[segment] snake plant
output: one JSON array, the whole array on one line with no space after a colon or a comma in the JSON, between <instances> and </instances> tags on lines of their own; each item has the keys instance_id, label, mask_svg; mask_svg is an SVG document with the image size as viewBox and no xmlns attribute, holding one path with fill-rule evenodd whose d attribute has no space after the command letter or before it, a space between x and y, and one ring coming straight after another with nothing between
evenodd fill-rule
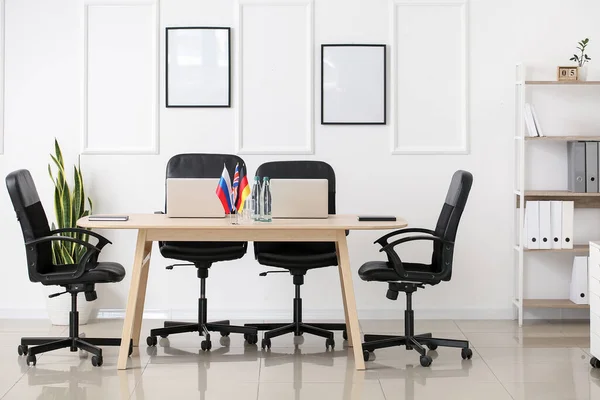
<instances>
[{"instance_id":1,"label":"snake plant","mask_svg":"<svg viewBox=\"0 0 600 400\"><path fill-rule=\"evenodd\" d=\"M48 172L55 186L54 195L54 208L56 220L56 225L52 222L52 229L63 228L71 228L76 227L76 223L79 218L87 216L91 214L92 206L92 201L88 197L89 210L86 210L85 195L83 179L80 166L74 166L74 186L72 191L66 179L66 173L61 149L57 140L55 139L54 147L55 155L50 154L52 161L57 169L56 178L54 175L50 164L48 164ZM54 265L74 264L78 263L86 251L85 247L75 243L54 241L52 244L52 254ZM88 240L88 235L80 233L63 233L62 235L70 236L76 238L86 241Z\"/></svg>"}]
</instances>

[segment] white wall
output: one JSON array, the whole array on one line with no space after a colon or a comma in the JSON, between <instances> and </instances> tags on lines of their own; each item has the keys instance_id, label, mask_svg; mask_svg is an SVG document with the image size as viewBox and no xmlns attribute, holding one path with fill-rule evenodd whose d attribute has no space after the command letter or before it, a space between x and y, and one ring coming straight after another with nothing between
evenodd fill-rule
<instances>
[{"instance_id":1,"label":"white wall","mask_svg":"<svg viewBox=\"0 0 600 400\"><path fill-rule=\"evenodd\" d=\"M596 59L600 26L596 22L600 4L591 0L535 0L471 0L469 5L468 42L468 97L467 120L470 131L469 155L391 155L393 126L324 126L314 123L314 155L242 155L252 172L260 163L274 159L319 159L331 163L337 172L338 213L391 213L404 216L411 226L434 226L451 174L459 168L474 172L474 184L458 235L453 280L417 293L415 303L421 317L512 317L514 270L512 266L512 186L514 114L514 65L520 61L540 67L538 78L552 79L555 65L566 64L577 40L590 36L591 78L600 77ZM81 151L84 122L84 9L82 0L6 0L5 118L4 155L0 155L0 176L20 167L31 169L48 214L52 214L52 185L45 171L54 137L58 138L70 165ZM143 154L85 154L80 156L87 187L93 198L96 212L150 212L164 208L164 169L169 157L182 152L235 152L237 98L230 109L165 109L164 104L164 26L232 26L235 32L234 0L162 0L158 8L159 82L145 80L158 91L159 108L142 108L139 128L123 143L141 149ZM268 317L291 315L293 288L290 276L280 275L258 278L261 268L249 253L243 260L214 265L207 287L213 316ZM388 0L314 0L314 117L320 120L320 43L377 43L392 44ZM6 190L0 190L0 266L5 273L0 281L0 315L44 315L45 293L41 285L28 282L21 235ZM192 267L165 271L167 262L154 250L145 309L195 316L198 283ZM309 272L303 292L307 317L343 317L336 268ZM386 284L361 282L354 273L356 294L360 317L402 317L403 302L395 303L385 299ZM570 260L539 259L545 263L537 266L527 294L554 294L566 297ZM569 95L569 101L560 100L563 92L539 92L541 119L556 117L552 101L558 99L565 114L574 111L579 118L591 118L586 132L593 132L600 122L600 115L580 112L598 104L598 97ZM348 237L353 272L365 261L383 257L372 243L380 232L354 232ZM115 244L103 252L103 259L120 261L130 272L136 233L105 231ZM89 143L99 149L111 148L120 137L113 132L136 120L120 111L124 122L105 113L102 127L109 133L105 138L95 125L88 133L95 135ZM122 284L100 286L97 307L104 309L124 309L129 283L129 275ZM414 78L433 94L444 88L428 86L428 75L445 70L445 60L434 51L426 61L412 60L410 54L399 55L399 63L424 64L427 75ZM436 128L436 109L414 109L422 123ZM140 47L153 39L148 17L135 19L148 35L138 35ZM428 248L414 246L403 251L404 258L425 260ZM113 96L137 98L124 80ZM283 141L288 132L284 124L271 127L266 136L280 134ZM161 140L154 143L148 118L157 120ZM107 30L123 28L108 18L94 27ZM591 228L580 240L598 238L600 228ZM303 42L291 32L275 32L295 43ZM594 211L578 212L578 219L592 218ZM551 122L547 134L564 132ZM552 171L563 171L565 161L557 161ZM99 118L106 109L87 109ZM152 143L159 144L159 154L152 154ZM267 102L257 94L254 106ZM296 146L298 137L290 134L289 141ZM558 316L558 311L534 315ZM563 182L558 178L550 184L561 186ZM436 43L423 43L435 50ZM239 66L234 52L232 63Z\"/></svg>"}]
</instances>

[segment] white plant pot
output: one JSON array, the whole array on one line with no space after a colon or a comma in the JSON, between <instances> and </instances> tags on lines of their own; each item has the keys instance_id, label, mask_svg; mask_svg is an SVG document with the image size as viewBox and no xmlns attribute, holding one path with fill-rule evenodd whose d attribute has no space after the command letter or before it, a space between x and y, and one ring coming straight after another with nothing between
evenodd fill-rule
<instances>
[{"instance_id":1,"label":"white plant pot","mask_svg":"<svg viewBox=\"0 0 600 400\"><path fill-rule=\"evenodd\" d=\"M588 69L587 65L582 67L579 67L578 76L578 80L581 81L587 81Z\"/></svg>"},{"instance_id":2,"label":"white plant pot","mask_svg":"<svg viewBox=\"0 0 600 400\"><path fill-rule=\"evenodd\" d=\"M46 306L49 318L51 321L52 325L67 326L69 325L69 314L71 310L71 295L67 293L54 298L50 298L46 297ZM77 299L79 303L77 303L79 314L79 325L85 325L89 321L93 308L93 302L86 301L84 293L78 293ZM52 285L51 287L46 288L47 295L61 291L63 289Z\"/></svg>"}]
</instances>

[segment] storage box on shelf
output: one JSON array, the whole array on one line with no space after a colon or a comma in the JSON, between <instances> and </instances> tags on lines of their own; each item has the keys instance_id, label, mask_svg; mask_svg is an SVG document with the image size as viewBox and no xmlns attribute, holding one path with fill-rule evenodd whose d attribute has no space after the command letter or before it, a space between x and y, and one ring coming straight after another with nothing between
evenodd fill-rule
<instances>
[{"instance_id":1,"label":"storage box on shelf","mask_svg":"<svg viewBox=\"0 0 600 400\"><path fill-rule=\"evenodd\" d=\"M525 190L526 145L535 145L535 143L565 143L565 158L567 157L566 142L573 141L600 141L600 136L584 136L576 135L532 137L527 135L525 117L527 91L528 87L539 85L546 85L567 86L576 85L598 87L600 81L580 81L568 82L529 80L525 80L526 73L524 65L520 64L517 68L516 88L517 92L516 113L516 133L514 137L515 143L515 160L518 165L515 176L514 195L515 209L515 239L513 248L515 253L516 284L515 297L513 303L517 310L519 325L522 326L524 309L529 308L576 309L587 309L591 307L586 304L576 304L568 299L524 299L524 267L525 261L524 252L528 253L530 257L541 252L582 253L588 251L589 246L584 244L575 244L572 249L546 249L542 250L525 248L523 237L523 228L525 224L525 202L529 200L536 201L574 201L574 208L600 208L600 193L576 193L565 190Z\"/></svg>"}]
</instances>

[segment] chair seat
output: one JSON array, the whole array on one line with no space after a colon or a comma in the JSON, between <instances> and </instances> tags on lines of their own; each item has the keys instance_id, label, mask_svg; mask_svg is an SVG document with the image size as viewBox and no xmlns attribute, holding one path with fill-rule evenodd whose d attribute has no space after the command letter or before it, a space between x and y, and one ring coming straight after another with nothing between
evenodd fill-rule
<instances>
[{"instance_id":1,"label":"chair seat","mask_svg":"<svg viewBox=\"0 0 600 400\"><path fill-rule=\"evenodd\" d=\"M100 283L105 282L105 283L118 282L122 281L126 274L125 270L123 266L117 263L111 262L100 262L95 268L86 272L82 277L84 282L96 282Z\"/></svg>"},{"instance_id":2,"label":"chair seat","mask_svg":"<svg viewBox=\"0 0 600 400\"><path fill-rule=\"evenodd\" d=\"M279 253L269 253L261 252L256 255L257 261L262 265L277 267L287 269L302 269L306 270L311 269L338 265L337 256L336 252L330 253L310 254L293 252Z\"/></svg>"},{"instance_id":3,"label":"chair seat","mask_svg":"<svg viewBox=\"0 0 600 400\"><path fill-rule=\"evenodd\" d=\"M247 242L162 242L159 248L163 257L167 258L192 262L212 262L233 260L241 258L246 254Z\"/></svg>"},{"instance_id":4,"label":"chair seat","mask_svg":"<svg viewBox=\"0 0 600 400\"><path fill-rule=\"evenodd\" d=\"M365 281L393 282L403 280L401 276L398 274L390 263L385 261L372 261L364 264L359 268L358 273L360 278ZM402 263L403 268L408 272L430 272L432 269L432 265L413 263Z\"/></svg>"},{"instance_id":5,"label":"chair seat","mask_svg":"<svg viewBox=\"0 0 600 400\"><path fill-rule=\"evenodd\" d=\"M53 280L50 282L42 282L43 284L56 285L87 283L93 284L98 283L114 283L122 281L126 274L126 272L123 266L117 263L111 262L99 262L95 268L85 271L82 276L74 279L72 278L67 278L60 280ZM70 269L74 270L78 267L75 265L60 266L61 270L67 271Z\"/></svg>"}]
</instances>

